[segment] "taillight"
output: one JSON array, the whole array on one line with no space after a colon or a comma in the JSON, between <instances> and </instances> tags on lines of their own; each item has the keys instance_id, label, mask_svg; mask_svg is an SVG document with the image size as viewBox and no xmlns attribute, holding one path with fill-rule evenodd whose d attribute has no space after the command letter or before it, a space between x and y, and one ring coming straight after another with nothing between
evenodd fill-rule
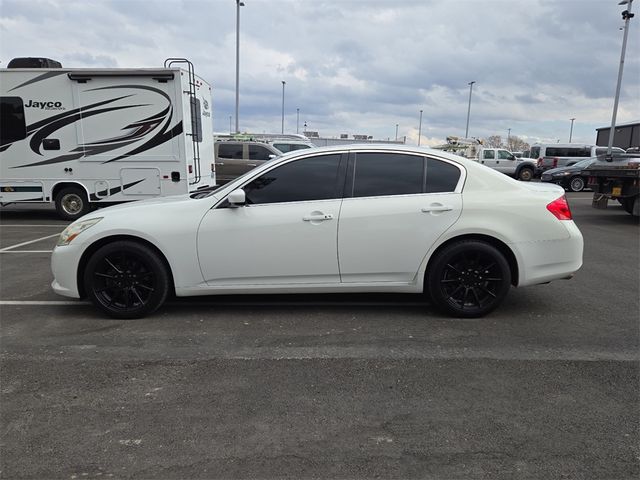
<instances>
[{"instance_id":1,"label":"taillight","mask_svg":"<svg viewBox=\"0 0 640 480\"><path fill-rule=\"evenodd\" d=\"M546 207L554 216L560 220L572 220L572 214L568 203L565 194L557 199L550 203Z\"/></svg>"},{"instance_id":2,"label":"taillight","mask_svg":"<svg viewBox=\"0 0 640 480\"><path fill-rule=\"evenodd\" d=\"M556 168L558 164L558 158L555 158L554 156L553 161L553 167Z\"/></svg>"},{"instance_id":3,"label":"taillight","mask_svg":"<svg viewBox=\"0 0 640 480\"><path fill-rule=\"evenodd\" d=\"M543 159L542 157L538 159L537 162L537 166L540 167L541 167L543 163Z\"/></svg>"}]
</instances>

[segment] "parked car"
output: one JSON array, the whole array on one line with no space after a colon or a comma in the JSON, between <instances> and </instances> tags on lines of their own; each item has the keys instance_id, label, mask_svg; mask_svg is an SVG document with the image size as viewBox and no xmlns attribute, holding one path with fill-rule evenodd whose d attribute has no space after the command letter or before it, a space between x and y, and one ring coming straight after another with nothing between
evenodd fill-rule
<instances>
[{"instance_id":1,"label":"parked car","mask_svg":"<svg viewBox=\"0 0 640 480\"><path fill-rule=\"evenodd\" d=\"M427 293L440 310L458 317L477 317L489 313L503 301L511 286L523 287L571 277L582 265L583 238L573 219L563 189L557 185L518 181L466 159L437 150L401 145L346 145L293 152L261 165L217 190L111 207L89 214L68 226L62 233L52 255L53 289L62 296L87 298L104 313L115 318L137 318L151 313L161 306L170 292L180 296L257 293L400 292Z\"/></svg>"},{"instance_id":2,"label":"parked car","mask_svg":"<svg viewBox=\"0 0 640 480\"><path fill-rule=\"evenodd\" d=\"M317 147L312 143L307 141L297 140L281 139L283 140L275 139L268 142L274 147L279 150L283 153L287 153L292 151Z\"/></svg>"},{"instance_id":3,"label":"parked car","mask_svg":"<svg viewBox=\"0 0 640 480\"><path fill-rule=\"evenodd\" d=\"M214 145L214 149L216 172L216 179L218 184L223 184L240 176L267 161L282 155L282 152L271 145L263 142L249 141L216 141Z\"/></svg>"},{"instance_id":4,"label":"parked car","mask_svg":"<svg viewBox=\"0 0 640 480\"><path fill-rule=\"evenodd\" d=\"M555 143L557 144L534 144L530 150L530 157L536 161L536 175L541 175L544 171L559 167L570 166L584 159L607 153L607 147L584 144L577 144L573 143L565 144ZM617 147L613 147L613 153L624 153L624 150Z\"/></svg>"},{"instance_id":5,"label":"parked car","mask_svg":"<svg viewBox=\"0 0 640 480\"><path fill-rule=\"evenodd\" d=\"M583 190L586 184L585 179L581 176L581 172L596 161L598 157L592 157L594 158L585 159L578 162L571 166L558 168L545 171L541 176L541 182L552 182L561 186L573 192L579 192Z\"/></svg>"}]
</instances>

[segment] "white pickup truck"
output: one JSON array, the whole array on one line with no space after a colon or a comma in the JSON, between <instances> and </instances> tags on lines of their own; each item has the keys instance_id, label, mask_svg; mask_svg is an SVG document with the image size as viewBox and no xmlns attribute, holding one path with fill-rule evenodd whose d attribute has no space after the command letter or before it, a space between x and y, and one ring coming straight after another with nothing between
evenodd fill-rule
<instances>
[{"instance_id":1,"label":"white pickup truck","mask_svg":"<svg viewBox=\"0 0 640 480\"><path fill-rule=\"evenodd\" d=\"M451 152L475 161L522 181L530 181L534 176L536 165L532 159L528 158L518 158L506 149L485 147L483 146L481 141L477 139L461 139L455 136L448 136L446 144L433 147L434 148Z\"/></svg>"},{"instance_id":2,"label":"white pickup truck","mask_svg":"<svg viewBox=\"0 0 640 480\"><path fill-rule=\"evenodd\" d=\"M531 159L525 158L518 158L513 154L507 150L499 148L489 148L481 147L477 149L477 155L472 158L482 164L522 181L530 181L534 176L535 168L535 164Z\"/></svg>"}]
</instances>

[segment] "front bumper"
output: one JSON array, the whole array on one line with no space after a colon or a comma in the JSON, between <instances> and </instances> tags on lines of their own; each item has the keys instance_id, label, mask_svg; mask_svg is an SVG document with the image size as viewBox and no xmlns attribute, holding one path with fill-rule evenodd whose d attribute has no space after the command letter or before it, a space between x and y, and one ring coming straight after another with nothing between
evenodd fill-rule
<instances>
[{"instance_id":1,"label":"front bumper","mask_svg":"<svg viewBox=\"0 0 640 480\"><path fill-rule=\"evenodd\" d=\"M56 246L52 254L51 261L51 267L54 279L51 285L54 292L60 295L73 298L80 298L77 277L79 263L83 249L81 245L75 245L71 244L66 246Z\"/></svg>"}]
</instances>

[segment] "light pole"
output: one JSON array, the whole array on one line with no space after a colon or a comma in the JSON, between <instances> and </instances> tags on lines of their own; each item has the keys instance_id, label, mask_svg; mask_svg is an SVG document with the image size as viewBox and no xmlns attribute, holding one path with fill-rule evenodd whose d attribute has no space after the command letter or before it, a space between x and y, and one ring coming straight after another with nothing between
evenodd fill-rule
<instances>
[{"instance_id":1,"label":"light pole","mask_svg":"<svg viewBox=\"0 0 640 480\"><path fill-rule=\"evenodd\" d=\"M295 110L297 111L296 126L296 134L299 134L299 113L300 109L298 108Z\"/></svg>"},{"instance_id":2,"label":"light pole","mask_svg":"<svg viewBox=\"0 0 640 480\"><path fill-rule=\"evenodd\" d=\"M284 112L285 94L285 88L286 82L284 81L282 81L282 122L281 133L284 134Z\"/></svg>"},{"instance_id":3,"label":"light pole","mask_svg":"<svg viewBox=\"0 0 640 480\"><path fill-rule=\"evenodd\" d=\"M615 130L615 125L620 92L623 71L625 54L630 20L635 15L631 13L631 9L633 0L623 0L618 3L618 5L623 5L628 4L628 9L622 12L622 18L625 20L624 31L620 62L613 111L607 151L607 156L611 156Z\"/></svg>"},{"instance_id":4,"label":"light pole","mask_svg":"<svg viewBox=\"0 0 640 480\"><path fill-rule=\"evenodd\" d=\"M233 133L232 126L232 117L230 114L229 119L229 131L231 135Z\"/></svg>"},{"instance_id":5,"label":"light pole","mask_svg":"<svg viewBox=\"0 0 640 480\"><path fill-rule=\"evenodd\" d=\"M507 147L510 151L511 150L510 137L511 128L508 128L507 146Z\"/></svg>"},{"instance_id":6,"label":"light pole","mask_svg":"<svg viewBox=\"0 0 640 480\"><path fill-rule=\"evenodd\" d=\"M396 124L395 138L396 142L398 138L398 130L399 124Z\"/></svg>"},{"instance_id":7,"label":"light pole","mask_svg":"<svg viewBox=\"0 0 640 480\"><path fill-rule=\"evenodd\" d=\"M570 119L571 121L571 126L570 130L569 143L573 142L572 141L572 135L573 127L575 119L575 117Z\"/></svg>"},{"instance_id":8,"label":"light pole","mask_svg":"<svg viewBox=\"0 0 640 480\"><path fill-rule=\"evenodd\" d=\"M240 17L240 7L246 5L241 0L236 0L236 64L236 85L235 108L235 129L236 133L240 133L239 128L239 39Z\"/></svg>"},{"instance_id":9,"label":"light pole","mask_svg":"<svg viewBox=\"0 0 640 480\"><path fill-rule=\"evenodd\" d=\"M470 87L469 97L468 106L467 120L466 125L465 138L468 138L469 122L470 114L471 100L473 84L477 82L473 81L468 84Z\"/></svg>"},{"instance_id":10,"label":"light pole","mask_svg":"<svg viewBox=\"0 0 640 480\"><path fill-rule=\"evenodd\" d=\"M423 110L420 110L419 125L418 143L418 146L420 146L421 140L421 130L422 118Z\"/></svg>"}]
</instances>

